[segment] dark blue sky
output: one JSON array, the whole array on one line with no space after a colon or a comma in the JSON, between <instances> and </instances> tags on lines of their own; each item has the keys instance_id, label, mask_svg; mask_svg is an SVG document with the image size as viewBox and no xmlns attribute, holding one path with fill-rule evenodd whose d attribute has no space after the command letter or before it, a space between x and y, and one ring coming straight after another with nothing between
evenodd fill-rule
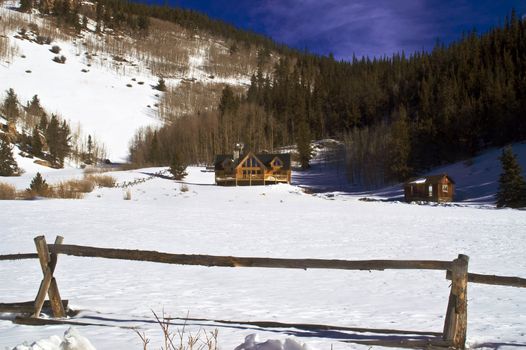
<instances>
[{"instance_id":1,"label":"dark blue sky","mask_svg":"<svg viewBox=\"0 0 526 350\"><path fill-rule=\"evenodd\" d=\"M526 0L335 0L168 0L170 4L203 12L214 18L224 20L238 27L255 31L270 36L275 40L300 49L306 48L312 52L326 55L332 52L337 59L350 59L354 53L358 56L384 56L403 50L407 53L432 48L437 39L447 43L461 36L462 32L475 28L481 33L503 22L514 7L520 17L526 15ZM142 0L144 1L161 3L161 0Z\"/></svg>"}]
</instances>

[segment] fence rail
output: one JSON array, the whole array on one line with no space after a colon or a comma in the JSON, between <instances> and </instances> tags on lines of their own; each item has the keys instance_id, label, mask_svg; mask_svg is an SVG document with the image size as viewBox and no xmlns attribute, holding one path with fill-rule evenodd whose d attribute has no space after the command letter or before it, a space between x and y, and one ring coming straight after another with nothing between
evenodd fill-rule
<instances>
[{"instance_id":1,"label":"fence rail","mask_svg":"<svg viewBox=\"0 0 526 350\"><path fill-rule=\"evenodd\" d=\"M163 253L155 251L120 249L103 248L73 245L51 245L47 246L51 253L69 255L81 257L92 257L127 260L144 261L170 264L212 266L221 267L252 267L298 269L331 269L356 270L414 269L437 270L447 270L451 268L451 261L422 260L356 260L296 259L250 257L219 256L207 255L195 255Z\"/></svg>"}]
</instances>

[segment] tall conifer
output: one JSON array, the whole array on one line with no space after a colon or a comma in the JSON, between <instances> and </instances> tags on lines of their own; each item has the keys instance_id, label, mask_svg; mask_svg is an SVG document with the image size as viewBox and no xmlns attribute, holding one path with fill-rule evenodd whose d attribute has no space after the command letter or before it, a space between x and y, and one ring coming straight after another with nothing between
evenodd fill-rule
<instances>
[{"instance_id":1,"label":"tall conifer","mask_svg":"<svg viewBox=\"0 0 526 350\"><path fill-rule=\"evenodd\" d=\"M499 179L499 188L496 197L496 203L497 207L509 207L513 208L526 207L526 183L522 174L522 170L510 145L504 149L500 158L502 168L502 172Z\"/></svg>"}]
</instances>

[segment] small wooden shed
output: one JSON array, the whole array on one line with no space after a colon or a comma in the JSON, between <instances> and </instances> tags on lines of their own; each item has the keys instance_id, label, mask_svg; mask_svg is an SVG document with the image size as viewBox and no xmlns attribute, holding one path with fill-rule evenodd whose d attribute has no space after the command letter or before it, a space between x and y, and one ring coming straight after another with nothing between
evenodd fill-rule
<instances>
[{"instance_id":1,"label":"small wooden shed","mask_svg":"<svg viewBox=\"0 0 526 350\"><path fill-rule=\"evenodd\" d=\"M404 184L404 190L405 198L406 202L417 201L450 202L453 201L454 195L454 190L455 182L446 174L439 175L430 175L411 179Z\"/></svg>"}]
</instances>

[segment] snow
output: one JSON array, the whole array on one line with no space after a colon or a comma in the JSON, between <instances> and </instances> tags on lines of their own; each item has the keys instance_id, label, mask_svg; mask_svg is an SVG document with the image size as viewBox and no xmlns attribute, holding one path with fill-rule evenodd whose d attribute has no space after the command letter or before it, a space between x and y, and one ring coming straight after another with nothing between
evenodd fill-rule
<instances>
[{"instance_id":1,"label":"snow","mask_svg":"<svg viewBox=\"0 0 526 350\"><path fill-rule=\"evenodd\" d=\"M38 340L30 345L25 344L21 344L13 348L13 350L95 350L95 349L88 339L82 336L78 330L74 328L70 328L65 331L63 339L55 335L52 336L47 339Z\"/></svg>"},{"instance_id":2,"label":"snow","mask_svg":"<svg viewBox=\"0 0 526 350\"><path fill-rule=\"evenodd\" d=\"M0 254L34 252L33 237L44 233L49 241L59 234L65 237L65 243L103 247L153 250L176 253L295 258L358 259L427 259L452 260L460 253L470 255L470 272L526 277L525 239L526 211L479 209L472 207L417 206L394 202L362 202L354 195L323 196L306 194L296 185L279 185L263 187L220 187L213 185L214 174L192 166L185 181L189 191L181 191L182 183L157 176L131 188L131 200L123 200L123 188L99 188L82 200L0 201L1 241ZM343 331L321 332L291 328L273 329L246 324L242 321L270 321L324 324L357 327L442 331L450 284L441 271L367 271L299 270L186 266L60 256L55 274L62 297L69 300L71 308L82 311L73 320L98 324L82 327L82 333L98 349L128 349L141 347L140 339L129 327L137 327L151 339L151 348L160 348L161 332L151 312L164 310L174 317L174 330L186 323L187 331L218 329L220 349L235 349L249 334L257 334L263 339L299 339L314 348L367 348L340 341L376 336ZM474 347L487 343L499 343L504 348L526 343L526 307L524 289L469 284L468 345ZM34 260L0 262L0 282L0 302L33 300L41 279L40 265ZM50 337L66 330L68 326L31 327L11 324L11 315L0 316L0 348ZM120 182L149 177L162 167L110 173ZM196 320L183 321L187 314ZM219 320L239 322L231 325Z\"/></svg>"},{"instance_id":3,"label":"snow","mask_svg":"<svg viewBox=\"0 0 526 350\"><path fill-rule=\"evenodd\" d=\"M263 342L259 341L257 334L251 334L246 337L244 343L238 346L233 350L309 350L308 344L301 344L294 339L288 338L283 341L278 339L270 339Z\"/></svg>"},{"instance_id":4,"label":"snow","mask_svg":"<svg viewBox=\"0 0 526 350\"><path fill-rule=\"evenodd\" d=\"M417 179L413 181L409 182L412 184L421 184L426 182L426 179L424 178L420 178L418 179Z\"/></svg>"}]
</instances>

